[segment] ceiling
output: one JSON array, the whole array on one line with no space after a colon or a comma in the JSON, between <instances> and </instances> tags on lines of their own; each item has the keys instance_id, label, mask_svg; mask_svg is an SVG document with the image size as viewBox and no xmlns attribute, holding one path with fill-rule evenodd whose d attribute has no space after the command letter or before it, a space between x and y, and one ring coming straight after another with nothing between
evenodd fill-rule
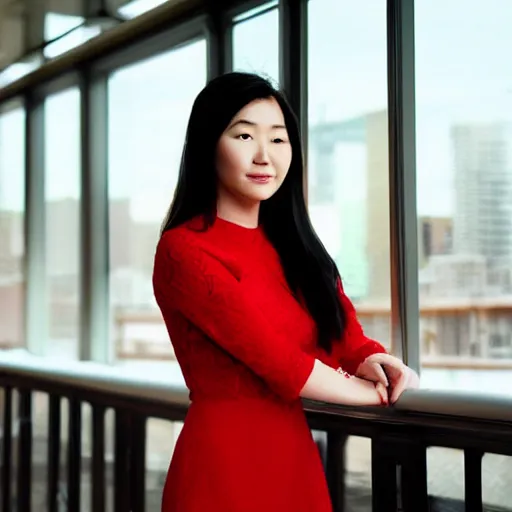
<instances>
[{"instance_id":1,"label":"ceiling","mask_svg":"<svg viewBox=\"0 0 512 512\"><path fill-rule=\"evenodd\" d=\"M90 9L91 4L95 5L97 10L105 2L112 12L122 5L129 2L125 0L87 0L0 0L0 70L9 64L20 59L31 48L37 47L44 41L44 23L45 15L49 12L72 15L83 15L87 3Z\"/></svg>"}]
</instances>

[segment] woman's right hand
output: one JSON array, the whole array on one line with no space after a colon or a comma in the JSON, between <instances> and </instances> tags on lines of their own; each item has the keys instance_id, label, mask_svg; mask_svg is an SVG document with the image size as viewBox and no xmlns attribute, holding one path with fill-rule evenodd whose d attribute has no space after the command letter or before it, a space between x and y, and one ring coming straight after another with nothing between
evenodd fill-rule
<instances>
[{"instance_id":1,"label":"woman's right hand","mask_svg":"<svg viewBox=\"0 0 512 512\"><path fill-rule=\"evenodd\" d=\"M300 393L301 397L308 399L337 404L357 406L388 405L388 395L386 387L381 383L377 383L354 376L344 375L316 359L313 369L306 383Z\"/></svg>"},{"instance_id":2,"label":"woman's right hand","mask_svg":"<svg viewBox=\"0 0 512 512\"><path fill-rule=\"evenodd\" d=\"M353 376L348 379L353 382L359 389L356 395L362 401L355 405L380 405L387 406L389 403L387 388L380 382L374 382Z\"/></svg>"}]
</instances>

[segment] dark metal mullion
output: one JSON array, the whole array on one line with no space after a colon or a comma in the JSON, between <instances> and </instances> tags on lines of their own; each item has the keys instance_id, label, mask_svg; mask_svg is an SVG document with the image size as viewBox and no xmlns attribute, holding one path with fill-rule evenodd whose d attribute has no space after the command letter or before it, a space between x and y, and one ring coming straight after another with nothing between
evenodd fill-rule
<instances>
[{"instance_id":1,"label":"dark metal mullion","mask_svg":"<svg viewBox=\"0 0 512 512\"><path fill-rule=\"evenodd\" d=\"M109 235L108 224L108 194L107 185L108 175L108 92L107 77L102 74L92 77L88 69L81 71L80 89L81 93L81 204L80 227L81 234L80 291L80 359L106 363L110 360L110 348L108 342L108 240Z\"/></svg>"},{"instance_id":2,"label":"dark metal mullion","mask_svg":"<svg viewBox=\"0 0 512 512\"><path fill-rule=\"evenodd\" d=\"M24 229L25 251L24 265L25 285L25 321L24 330L27 347L30 352L37 355L43 355L47 337L47 325L45 257L45 237L46 233L45 216L45 178L44 174L45 148L44 111L44 101L33 94L28 94L25 99L26 116L25 133L25 208Z\"/></svg>"},{"instance_id":3,"label":"dark metal mullion","mask_svg":"<svg viewBox=\"0 0 512 512\"><path fill-rule=\"evenodd\" d=\"M388 62L388 108L389 130L389 178L392 315L392 344L395 350L401 345L402 351L401 356L406 364L419 371L419 316L416 187L415 132L415 89L414 54L414 0L388 0L387 6Z\"/></svg>"},{"instance_id":4,"label":"dark metal mullion","mask_svg":"<svg viewBox=\"0 0 512 512\"><path fill-rule=\"evenodd\" d=\"M298 119L303 143L304 155L307 156L308 110L307 86L308 82L308 0L281 0L279 4L279 15L280 43L279 47L280 63L280 83ZM307 165L305 165L306 172L304 177L305 185L305 194L307 198Z\"/></svg>"},{"instance_id":5,"label":"dark metal mullion","mask_svg":"<svg viewBox=\"0 0 512 512\"><path fill-rule=\"evenodd\" d=\"M231 71L233 64L233 53L232 28L231 21L228 17L225 11L212 3L209 9L207 19L208 51L208 80L212 79L223 74Z\"/></svg>"}]
</instances>

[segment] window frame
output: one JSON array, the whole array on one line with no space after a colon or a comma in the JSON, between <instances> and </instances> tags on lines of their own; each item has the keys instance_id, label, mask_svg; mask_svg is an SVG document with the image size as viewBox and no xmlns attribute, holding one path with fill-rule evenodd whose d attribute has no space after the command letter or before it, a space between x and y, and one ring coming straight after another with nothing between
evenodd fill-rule
<instances>
[{"instance_id":1,"label":"window frame","mask_svg":"<svg viewBox=\"0 0 512 512\"><path fill-rule=\"evenodd\" d=\"M37 293L42 284L38 263L45 241L37 230L43 225L44 179L41 168L44 154L44 97L78 83L81 95L81 189L82 297L80 359L106 363L111 360L108 339L108 323L105 315L108 310L108 246L107 139L107 77L113 71L204 37L207 42L209 79L232 69L232 29L236 17L246 11L266 5L269 0L227 1L221 4L199 0L179 9L170 1L65 53L0 91L0 108L14 97L22 97L26 108L26 242L28 291L27 296L27 345L32 352L43 354L44 350L35 327L38 323ZM419 370L418 254L408 249L417 245L414 136L414 0L387 0L389 121L389 153L392 313L393 338L407 364ZM280 0L278 5L280 24L280 70L282 86L297 114L307 152L307 0Z\"/></svg>"}]
</instances>

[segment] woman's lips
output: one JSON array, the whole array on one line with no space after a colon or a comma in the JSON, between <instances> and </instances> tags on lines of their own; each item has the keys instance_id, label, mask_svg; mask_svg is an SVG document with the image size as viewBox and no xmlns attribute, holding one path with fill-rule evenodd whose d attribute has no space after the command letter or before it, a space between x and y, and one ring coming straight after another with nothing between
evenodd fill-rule
<instances>
[{"instance_id":1,"label":"woman's lips","mask_svg":"<svg viewBox=\"0 0 512 512\"><path fill-rule=\"evenodd\" d=\"M248 179L255 183L262 184L268 183L273 177L272 175L264 174L247 174Z\"/></svg>"}]
</instances>

